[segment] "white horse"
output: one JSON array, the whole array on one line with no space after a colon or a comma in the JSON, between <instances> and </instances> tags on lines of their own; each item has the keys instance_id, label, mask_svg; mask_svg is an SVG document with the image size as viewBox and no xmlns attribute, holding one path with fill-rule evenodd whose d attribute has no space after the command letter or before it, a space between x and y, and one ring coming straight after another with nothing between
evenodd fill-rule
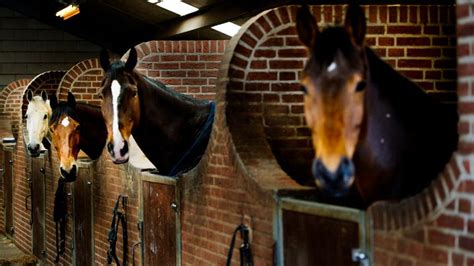
<instances>
[{"instance_id":1,"label":"white horse","mask_svg":"<svg viewBox=\"0 0 474 266\"><path fill-rule=\"evenodd\" d=\"M33 92L31 90L27 90L27 95L28 105L26 115L26 126L28 135L27 148L28 152L30 156L35 157L39 156L41 150L44 150L43 141L47 136L49 131L49 120L51 116L52 112L49 101L46 91L42 90L41 92L41 96L33 96Z\"/></svg>"}]
</instances>

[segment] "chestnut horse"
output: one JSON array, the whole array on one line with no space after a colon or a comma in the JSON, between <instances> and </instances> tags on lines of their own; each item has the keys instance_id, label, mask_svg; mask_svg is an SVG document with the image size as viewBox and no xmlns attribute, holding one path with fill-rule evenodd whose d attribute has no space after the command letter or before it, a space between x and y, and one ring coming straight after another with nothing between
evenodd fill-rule
<instances>
[{"instance_id":1,"label":"chestnut horse","mask_svg":"<svg viewBox=\"0 0 474 266\"><path fill-rule=\"evenodd\" d=\"M138 145L150 161L157 167L161 175L175 176L188 170L197 164L206 148L212 128L215 106L213 102L195 99L172 90L159 81L153 80L141 74L134 69L137 62L137 54L135 48L131 48L126 64L120 60L110 63L107 51L102 51L100 58L101 65L105 72L101 93L102 99L102 113L108 130L107 149L114 163L118 164L127 162L129 158L129 139L132 134Z\"/></svg>"},{"instance_id":2,"label":"chestnut horse","mask_svg":"<svg viewBox=\"0 0 474 266\"><path fill-rule=\"evenodd\" d=\"M304 95L304 109L306 121L311 131L315 153L312 169L313 176L317 187L334 197L349 196L355 192L365 207L377 200L399 199L419 192L431 182L443 168L450 158L457 145L457 114L455 109L435 101L420 88L384 62L369 48L364 45L366 29L366 21L362 8L354 4L350 4L347 10L344 26L329 27L320 31L314 18L306 6L299 9L297 15L297 30L300 40L308 49L309 57L302 73L301 82Z\"/></svg>"},{"instance_id":3,"label":"chestnut horse","mask_svg":"<svg viewBox=\"0 0 474 266\"><path fill-rule=\"evenodd\" d=\"M60 173L62 178L69 182L75 181L77 177L77 169L76 162L80 149L84 152L93 160L97 159L101 154L104 147L107 134L104 121L99 107L94 106L83 103L76 103L75 98L72 93L68 92L68 97L67 102L62 102L58 103L56 96L53 95L50 100L52 110L52 114L50 122L50 128L52 132L52 140L60 161Z\"/></svg>"}]
</instances>

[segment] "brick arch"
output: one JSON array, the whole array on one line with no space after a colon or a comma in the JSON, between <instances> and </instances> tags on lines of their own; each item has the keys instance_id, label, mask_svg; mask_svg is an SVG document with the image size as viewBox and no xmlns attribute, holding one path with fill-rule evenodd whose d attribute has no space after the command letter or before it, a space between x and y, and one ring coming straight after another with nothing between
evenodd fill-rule
<instances>
[{"instance_id":1,"label":"brick arch","mask_svg":"<svg viewBox=\"0 0 474 266\"><path fill-rule=\"evenodd\" d=\"M298 77L307 56L306 52L296 36L295 23L296 5L273 9L259 15L242 28L239 36L231 41L232 50L227 50L226 57L229 67L225 69L229 81L220 87L222 91L219 95L225 102L225 120L228 125L237 154L244 163L246 170L253 175L261 186L271 186L275 183L287 182L288 176L309 174L297 171L302 167L308 169L312 155L311 142L303 117L302 95L298 89ZM446 6L427 6L403 7L371 6L365 8L368 20L368 31L367 42L381 56L403 74L411 78L435 97L447 102L455 102L457 97L455 89L456 79L454 50L455 37L453 30L453 14L448 14ZM383 232L392 232L396 230L411 230L417 226L436 221L452 202L457 190L462 183L460 178L466 171L458 154L455 153L445 169L433 183L420 194L397 203L377 203L369 209L368 214L373 220L374 229ZM343 5L312 6L312 12L318 20L324 24L332 24L336 18L342 19ZM415 15L410 17L403 13L409 11ZM437 15L428 16L428 9ZM261 165L265 165L265 175L261 169ZM385 26L380 26L380 22L389 23ZM410 46L419 41L420 46ZM275 180L270 180L269 176L276 176ZM301 154L308 157L305 162ZM408 29L413 32L406 35Z\"/></svg>"},{"instance_id":2,"label":"brick arch","mask_svg":"<svg viewBox=\"0 0 474 266\"><path fill-rule=\"evenodd\" d=\"M10 121L11 126L14 137L18 138L19 125L21 118L21 112L23 92L30 81L29 79L22 79L20 80L14 81L7 85L2 91L0 98L0 113L5 114Z\"/></svg>"},{"instance_id":3,"label":"brick arch","mask_svg":"<svg viewBox=\"0 0 474 266\"><path fill-rule=\"evenodd\" d=\"M62 70L57 70L51 71L44 72L38 75L31 80L25 88L23 92L22 99L21 115L22 119L25 116L28 104L26 97L26 91L29 89L33 91L33 95L39 95L41 90L45 90L50 98L51 94L52 95L57 93L58 87L62 79L66 72Z\"/></svg>"},{"instance_id":4,"label":"brick arch","mask_svg":"<svg viewBox=\"0 0 474 266\"><path fill-rule=\"evenodd\" d=\"M197 98L211 100L215 99L215 87L218 71L225 45L227 41L222 40L178 41L153 40L141 43L136 46L138 60L136 69L150 78L157 79L179 92ZM125 61L128 57L128 51L122 56L121 60Z\"/></svg>"},{"instance_id":5,"label":"brick arch","mask_svg":"<svg viewBox=\"0 0 474 266\"><path fill-rule=\"evenodd\" d=\"M98 95L103 75L103 71L97 58L81 61L68 70L61 81L57 92L59 101L63 101L67 100L67 92L72 92L78 102L83 102L97 106L100 106L101 100Z\"/></svg>"}]
</instances>

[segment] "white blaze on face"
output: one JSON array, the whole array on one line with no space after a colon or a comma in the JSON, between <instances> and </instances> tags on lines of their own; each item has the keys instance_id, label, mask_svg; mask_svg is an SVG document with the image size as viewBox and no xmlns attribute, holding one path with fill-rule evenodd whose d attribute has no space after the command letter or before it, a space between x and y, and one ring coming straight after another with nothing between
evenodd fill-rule
<instances>
[{"instance_id":1,"label":"white blaze on face","mask_svg":"<svg viewBox=\"0 0 474 266\"><path fill-rule=\"evenodd\" d=\"M327 71L330 72L334 71L337 67L337 64L334 62L333 62L328 66Z\"/></svg>"},{"instance_id":2,"label":"white blaze on face","mask_svg":"<svg viewBox=\"0 0 474 266\"><path fill-rule=\"evenodd\" d=\"M119 129L118 106L118 98L120 94L121 90L121 86L117 80L113 80L111 84L112 99L113 111L113 125L112 123L113 132L114 152L115 158L119 159L123 159L120 153L120 151L124 146L124 140L121 133Z\"/></svg>"},{"instance_id":3,"label":"white blaze on face","mask_svg":"<svg viewBox=\"0 0 474 266\"><path fill-rule=\"evenodd\" d=\"M70 123L69 119L70 118L66 117L61 121L61 125L64 127L68 127Z\"/></svg>"}]
</instances>

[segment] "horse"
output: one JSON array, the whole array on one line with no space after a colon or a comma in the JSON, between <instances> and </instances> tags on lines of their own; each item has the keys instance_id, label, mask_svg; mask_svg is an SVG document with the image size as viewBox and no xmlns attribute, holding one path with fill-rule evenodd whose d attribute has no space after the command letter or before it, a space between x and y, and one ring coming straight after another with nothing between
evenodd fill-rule
<instances>
[{"instance_id":1,"label":"horse","mask_svg":"<svg viewBox=\"0 0 474 266\"><path fill-rule=\"evenodd\" d=\"M199 161L207 146L211 131L214 118L215 106L214 102L200 100L178 93L159 81L148 78L134 69L137 63L137 54L135 48L131 48L126 63L119 60L111 63L107 52L103 50L100 56L100 63L105 72L100 93L102 100L101 110L107 127L107 150L113 162L117 164L126 163L129 159L129 139L132 134L143 152L156 167L160 174L170 176L176 176L194 167Z\"/></svg>"},{"instance_id":2,"label":"horse","mask_svg":"<svg viewBox=\"0 0 474 266\"><path fill-rule=\"evenodd\" d=\"M312 173L316 187L333 198L353 197L359 199L363 205L368 206L376 200L396 200L416 194L428 185L444 167L457 147L458 140L457 127L457 113L454 107L435 101L418 86L399 73L381 59L365 44L366 20L362 8L355 4L349 4L343 26L331 26L320 31L315 19L306 5L297 10L296 26L298 37L307 49L309 56L302 72L300 84L304 95L304 116L311 133L315 154L312 164Z\"/></svg>"},{"instance_id":3,"label":"horse","mask_svg":"<svg viewBox=\"0 0 474 266\"><path fill-rule=\"evenodd\" d=\"M51 116L52 112L49 101L46 91L42 90L40 96L33 96L33 92L29 88L26 92L28 103L26 114L25 116L26 120L26 125L28 136L27 150L29 155L32 157L39 157L40 151L45 149L45 147L49 147L49 143L46 139L48 135L49 131L48 124L49 126L49 119Z\"/></svg>"},{"instance_id":4,"label":"horse","mask_svg":"<svg viewBox=\"0 0 474 266\"><path fill-rule=\"evenodd\" d=\"M72 182L76 180L77 176L77 159L80 149L93 160L97 159L101 154L105 144L107 133L104 121L99 107L83 103L77 103L73 94L68 92L67 102L58 102L56 96L52 96L50 100L52 110L52 114L50 122L50 129L52 133L53 144L58 154L60 162L60 170L61 178L68 182Z\"/></svg>"}]
</instances>

